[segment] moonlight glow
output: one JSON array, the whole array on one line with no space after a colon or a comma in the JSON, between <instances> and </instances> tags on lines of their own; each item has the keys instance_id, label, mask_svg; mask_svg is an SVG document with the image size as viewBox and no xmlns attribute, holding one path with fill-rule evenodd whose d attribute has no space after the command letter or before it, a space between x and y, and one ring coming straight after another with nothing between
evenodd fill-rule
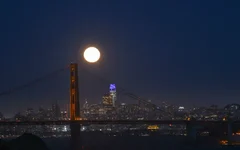
<instances>
[{"instance_id":1,"label":"moonlight glow","mask_svg":"<svg viewBox=\"0 0 240 150\"><path fill-rule=\"evenodd\" d=\"M91 63L93 63L98 61L100 57L100 53L98 49L94 47L91 47L87 48L84 52L84 56L85 60Z\"/></svg>"}]
</instances>

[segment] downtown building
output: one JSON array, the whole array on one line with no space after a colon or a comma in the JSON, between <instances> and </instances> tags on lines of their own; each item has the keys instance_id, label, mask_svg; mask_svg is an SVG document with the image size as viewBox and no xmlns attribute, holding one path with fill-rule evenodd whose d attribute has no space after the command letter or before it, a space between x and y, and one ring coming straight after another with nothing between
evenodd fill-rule
<instances>
[{"instance_id":1,"label":"downtown building","mask_svg":"<svg viewBox=\"0 0 240 150\"><path fill-rule=\"evenodd\" d=\"M110 84L109 91L109 93L104 94L102 98L102 102L103 106L116 107L116 103L117 97L116 92L116 88L115 84Z\"/></svg>"},{"instance_id":2,"label":"downtown building","mask_svg":"<svg viewBox=\"0 0 240 150\"><path fill-rule=\"evenodd\" d=\"M109 91L110 97L111 95L112 102L112 106L115 107L116 107L117 96L116 89L116 85L114 84L110 84Z\"/></svg>"},{"instance_id":3,"label":"downtown building","mask_svg":"<svg viewBox=\"0 0 240 150\"><path fill-rule=\"evenodd\" d=\"M116 106L116 98L117 100L116 92L116 88L115 84L110 84L109 91L109 92L103 95L102 100L102 107L103 105L101 112L102 110L101 114L105 114L110 111L113 111Z\"/></svg>"}]
</instances>

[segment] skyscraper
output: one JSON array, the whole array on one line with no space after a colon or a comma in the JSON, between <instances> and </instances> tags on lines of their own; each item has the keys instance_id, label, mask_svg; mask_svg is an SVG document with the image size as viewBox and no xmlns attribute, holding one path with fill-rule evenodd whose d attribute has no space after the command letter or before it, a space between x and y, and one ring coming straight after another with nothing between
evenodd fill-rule
<instances>
[{"instance_id":1,"label":"skyscraper","mask_svg":"<svg viewBox=\"0 0 240 150\"><path fill-rule=\"evenodd\" d=\"M102 104L105 106L111 106L112 108L113 104L112 97L109 93L108 93L104 94L104 96L102 98Z\"/></svg>"},{"instance_id":2,"label":"skyscraper","mask_svg":"<svg viewBox=\"0 0 240 150\"><path fill-rule=\"evenodd\" d=\"M0 111L0 121L4 120L4 117L2 113Z\"/></svg>"},{"instance_id":3,"label":"skyscraper","mask_svg":"<svg viewBox=\"0 0 240 150\"><path fill-rule=\"evenodd\" d=\"M57 102L54 104L52 104L52 112L53 118L58 120L60 118L60 114L61 114L60 108Z\"/></svg>"},{"instance_id":4,"label":"skyscraper","mask_svg":"<svg viewBox=\"0 0 240 150\"><path fill-rule=\"evenodd\" d=\"M109 92L112 99L112 104L114 108L116 105L117 96L116 91L116 85L114 84L110 84L110 89L109 87L110 92Z\"/></svg>"}]
</instances>

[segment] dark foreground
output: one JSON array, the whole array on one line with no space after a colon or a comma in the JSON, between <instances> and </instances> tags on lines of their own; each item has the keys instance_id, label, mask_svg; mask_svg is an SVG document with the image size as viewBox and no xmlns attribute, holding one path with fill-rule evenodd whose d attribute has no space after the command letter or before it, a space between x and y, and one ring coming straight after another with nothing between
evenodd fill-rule
<instances>
[{"instance_id":1,"label":"dark foreground","mask_svg":"<svg viewBox=\"0 0 240 150\"><path fill-rule=\"evenodd\" d=\"M150 136L146 137L124 136L115 136L117 137L103 135L99 133L82 133L82 138L81 142L83 146L81 147L85 150L107 150L105 149L112 150L142 150L177 150L194 149L192 150L199 149L205 150L216 149L240 149L238 148L230 147L226 147L222 148L218 143L217 139L209 137L203 137L199 138L195 141L186 137L180 136ZM36 136L29 134L25 134L18 138L9 141L5 141L1 140L1 145L0 150L69 150L70 144L70 138L55 138L41 139Z\"/></svg>"}]
</instances>

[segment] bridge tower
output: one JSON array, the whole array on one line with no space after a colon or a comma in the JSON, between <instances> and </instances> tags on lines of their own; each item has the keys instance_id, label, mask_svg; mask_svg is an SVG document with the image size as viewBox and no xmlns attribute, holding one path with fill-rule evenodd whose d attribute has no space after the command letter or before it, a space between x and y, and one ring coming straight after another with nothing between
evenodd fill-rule
<instances>
[{"instance_id":1,"label":"bridge tower","mask_svg":"<svg viewBox=\"0 0 240 150\"><path fill-rule=\"evenodd\" d=\"M75 63L71 63L70 66L70 120L72 121L81 119L80 118L80 114L79 99L78 78L78 65Z\"/></svg>"},{"instance_id":2,"label":"bridge tower","mask_svg":"<svg viewBox=\"0 0 240 150\"><path fill-rule=\"evenodd\" d=\"M78 67L77 63L71 63L70 66L70 120L72 121L70 125L71 133L71 149L74 150L79 150L81 147L80 130L80 124L73 122L76 120L80 120L80 114L79 97L78 80Z\"/></svg>"}]
</instances>

